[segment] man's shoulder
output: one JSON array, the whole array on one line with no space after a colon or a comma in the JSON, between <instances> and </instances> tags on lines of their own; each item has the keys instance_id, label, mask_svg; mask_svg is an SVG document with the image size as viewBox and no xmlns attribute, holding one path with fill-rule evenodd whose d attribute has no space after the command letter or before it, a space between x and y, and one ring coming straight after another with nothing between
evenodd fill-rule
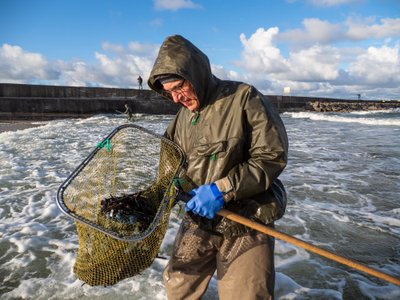
<instances>
[{"instance_id":1,"label":"man's shoulder","mask_svg":"<svg viewBox=\"0 0 400 300\"><path fill-rule=\"evenodd\" d=\"M264 95L259 92L259 90L252 85L244 82L238 81L225 80L221 81L219 90L220 94L219 97L228 97L230 96L236 98L239 97L237 96L251 98L255 97L257 98L261 98L265 97Z\"/></svg>"}]
</instances>

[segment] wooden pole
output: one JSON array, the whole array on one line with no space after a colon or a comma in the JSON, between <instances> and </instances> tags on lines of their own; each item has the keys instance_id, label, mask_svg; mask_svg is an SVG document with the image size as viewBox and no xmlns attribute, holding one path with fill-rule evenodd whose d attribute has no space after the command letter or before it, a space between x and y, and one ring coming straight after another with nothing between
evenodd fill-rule
<instances>
[{"instance_id":1,"label":"wooden pole","mask_svg":"<svg viewBox=\"0 0 400 300\"><path fill-rule=\"evenodd\" d=\"M359 263L355 261L333 253L296 238L264 225L256 222L225 209L221 209L217 214L231 220L256 230L284 241L305 249L309 251L320 255L327 258L368 274L384 280L393 284L400 286L400 279L391 276L387 274Z\"/></svg>"}]
</instances>

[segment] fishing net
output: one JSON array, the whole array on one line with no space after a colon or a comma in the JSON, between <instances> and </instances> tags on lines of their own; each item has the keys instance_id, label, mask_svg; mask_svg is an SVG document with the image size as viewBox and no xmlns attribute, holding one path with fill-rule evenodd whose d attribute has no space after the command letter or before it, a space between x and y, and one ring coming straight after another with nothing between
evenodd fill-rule
<instances>
[{"instance_id":1,"label":"fishing net","mask_svg":"<svg viewBox=\"0 0 400 300\"><path fill-rule=\"evenodd\" d=\"M57 204L63 212L76 220L76 225L79 242L79 246L73 270L78 278L90 285L111 285L123 279L137 274L149 267L156 257L167 228L169 216L174 203L175 190L173 182L184 162L183 152L172 142L134 124L119 126L98 145L96 149L90 154L59 188L57 196Z\"/></svg>"}]
</instances>

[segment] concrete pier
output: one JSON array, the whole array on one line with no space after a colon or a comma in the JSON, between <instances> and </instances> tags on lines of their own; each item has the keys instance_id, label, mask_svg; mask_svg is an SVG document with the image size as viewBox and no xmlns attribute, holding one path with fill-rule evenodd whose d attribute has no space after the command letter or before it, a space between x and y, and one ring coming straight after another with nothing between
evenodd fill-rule
<instances>
[{"instance_id":1,"label":"concrete pier","mask_svg":"<svg viewBox=\"0 0 400 300\"><path fill-rule=\"evenodd\" d=\"M129 105L134 113L155 114L175 114L179 107L150 90L85 87L55 86L14 84L0 83L0 120L45 120L72 117L83 117L103 113L113 113L125 110L125 104ZM316 98L289 96L267 95L280 112L291 111L335 111L340 112L358 110L372 110L394 108L400 108L400 101L379 101L353 100L326 98Z\"/></svg>"}]
</instances>

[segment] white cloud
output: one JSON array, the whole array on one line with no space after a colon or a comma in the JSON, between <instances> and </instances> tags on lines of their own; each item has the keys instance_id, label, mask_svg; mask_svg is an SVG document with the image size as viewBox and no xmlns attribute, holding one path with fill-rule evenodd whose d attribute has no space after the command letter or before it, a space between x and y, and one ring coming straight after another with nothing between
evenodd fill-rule
<instances>
[{"instance_id":1,"label":"white cloud","mask_svg":"<svg viewBox=\"0 0 400 300\"><path fill-rule=\"evenodd\" d=\"M365 53L357 57L355 61L350 66L348 70L352 75L359 79L367 85L378 85L399 87L400 81L400 44L392 48L385 45L381 47L369 47Z\"/></svg>"},{"instance_id":2,"label":"white cloud","mask_svg":"<svg viewBox=\"0 0 400 300\"><path fill-rule=\"evenodd\" d=\"M316 43L323 44L329 44L339 42L349 42L373 39L391 38L400 37L400 18L395 19L391 18L383 18L377 21L373 18L357 19L353 18L349 18L343 23L334 23L316 18L303 19L302 28L291 29L284 32L280 32L274 39L278 42L284 42L293 47L301 47L307 45L312 45Z\"/></svg>"},{"instance_id":3,"label":"white cloud","mask_svg":"<svg viewBox=\"0 0 400 300\"><path fill-rule=\"evenodd\" d=\"M194 3L190 0L154 0L154 4L156 9L159 10L169 10L176 11L180 9L197 9L202 7L201 5Z\"/></svg>"},{"instance_id":4,"label":"white cloud","mask_svg":"<svg viewBox=\"0 0 400 300\"><path fill-rule=\"evenodd\" d=\"M309 18L302 21L303 28L299 29L293 29L279 34L276 40L287 42L291 44L312 44L316 43L327 44L333 41L336 41L340 39L344 36L344 29L341 24L334 24L327 21L321 20L317 18Z\"/></svg>"},{"instance_id":5,"label":"white cloud","mask_svg":"<svg viewBox=\"0 0 400 300\"><path fill-rule=\"evenodd\" d=\"M339 74L338 70L340 61L340 55L338 50L329 46L323 46L315 45L310 48L304 49L297 52L290 53L289 64L289 71L285 73L285 77L291 80L310 81L320 81L333 80L337 78Z\"/></svg>"},{"instance_id":6,"label":"white cloud","mask_svg":"<svg viewBox=\"0 0 400 300\"><path fill-rule=\"evenodd\" d=\"M34 78L40 79L55 78L58 73L51 69L46 59L41 55L42 54L24 51L21 47L7 44L3 44L0 50L0 81L5 82L22 82Z\"/></svg>"},{"instance_id":7,"label":"white cloud","mask_svg":"<svg viewBox=\"0 0 400 300\"><path fill-rule=\"evenodd\" d=\"M287 54L283 54L276 44L280 35L278 28L271 28L267 29L259 28L247 39L244 34L239 35L243 48L241 61L237 63L245 72L239 77L247 79L265 93L274 94L281 94L284 86L291 86L292 94L307 95L341 97L349 98L361 92L366 98L381 98L385 94L393 99L400 95L400 66L399 41L394 47L392 39L387 39L385 45L364 49L358 44L353 48L349 46L343 47L331 45L326 45L315 42L310 45L306 44L289 50ZM318 42L322 39L317 35L313 36L310 29L307 33L310 44L314 36ZM218 70L220 74L224 74L228 78L228 71ZM328 32L333 28L326 26Z\"/></svg>"},{"instance_id":8,"label":"white cloud","mask_svg":"<svg viewBox=\"0 0 400 300\"><path fill-rule=\"evenodd\" d=\"M125 50L123 46L121 45L111 43L107 42L103 42L101 46L103 50L107 51L111 51L115 53L123 53Z\"/></svg>"},{"instance_id":9,"label":"white cloud","mask_svg":"<svg viewBox=\"0 0 400 300\"><path fill-rule=\"evenodd\" d=\"M126 47L119 45L105 42L101 45L104 52L95 52L96 63L88 64L82 60L66 61L58 61L48 62L41 54L24 51L21 47L4 44L0 49L0 82L29 83L39 83L78 86L93 86L116 87L126 88L133 87L137 87L137 78L140 74L145 80L149 74L153 65L159 47L158 45L142 44L136 42L132 42Z\"/></svg>"},{"instance_id":10,"label":"white cloud","mask_svg":"<svg viewBox=\"0 0 400 300\"><path fill-rule=\"evenodd\" d=\"M309 3L315 6L328 6L328 7L344 5L359 2L361 2L361 0L308 0Z\"/></svg>"},{"instance_id":11,"label":"white cloud","mask_svg":"<svg viewBox=\"0 0 400 300\"><path fill-rule=\"evenodd\" d=\"M348 19L344 26L317 19L306 19L300 29L282 32L276 27L258 29L248 37L244 34L239 35L242 46L241 60L236 63L236 72L225 66L212 64L212 71L218 78L249 82L267 94L282 94L284 86L291 87L292 95L325 96L350 98L360 92L364 99L383 98L398 99L400 92L400 44L398 29L400 19L362 20ZM42 54L30 52L15 45L3 44L0 48L0 82L37 83L79 86L96 86L130 88L136 88L138 75L142 76L146 83L160 46L133 41L126 45L104 42L99 50L94 53L95 60L92 64L78 59L71 61L48 61ZM369 43L365 47L370 38L374 38L373 44ZM360 39L365 42L359 44Z\"/></svg>"},{"instance_id":12,"label":"white cloud","mask_svg":"<svg viewBox=\"0 0 400 300\"><path fill-rule=\"evenodd\" d=\"M113 60L104 54L101 54L96 52L95 56L96 58L100 63L100 69L105 76L110 76L112 77L121 75L119 73L121 63L122 63L121 59L117 58Z\"/></svg>"},{"instance_id":13,"label":"white cloud","mask_svg":"<svg viewBox=\"0 0 400 300\"><path fill-rule=\"evenodd\" d=\"M357 40L372 39L370 38L379 39L389 37L400 37L400 18L392 19L394 18L384 18L380 20L380 24L375 24L371 23L375 20L366 19L364 20L356 20L352 18L348 18L346 22L348 29L346 36L349 39Z\"/></svg>"},{"instance_id":14,"label":"white cloud","mask_svg":"<svg viewBox=\"0 0 400 300\"><path fill-rule=\"evenodd\" d=\"M251 72L259 73L260 72L270 72L277 73L287 71L287 63L280 53L280 49L275 46L273 42L274 37L279 33L279 29L277 27L273 27L266 30L262 28L257 29L255 33L251 35L248 40L244 34L239 35L244 49L242 53L243 61L240 65L244 68Z\"/></svg>"},{"instance_id":15,"label":"white cloud","mask_svg":"<svg viewBox=\"0 0 400 300\"><path fill-rule=\"evenodd\" d=\"M128 87L137 87L137 78L140 74L146 81L146 79L150 72L159 48L157 45L143 44L136 42L131 42L126 48L119 45L109 45L103 49L111 53L104 53L96 52L95 56L99 64L94 65L93 67L96 71L95 81L103 86Z\"/></svg>"},{"instance_id":16,"label":"white cloud","mask_svg":"<svg viewBox=\"0 0 400 300\"><path fill-rule=\"evenodd\" d=\"M89 66L83 61L79 61L71 62L67 63L62 61L60 61L54 64L61 70L60 76L57 80L52 83L58 85L77 86L91 86L95 85L95 76L96 72Z\"/></svg>"},{"instance_id":17,"label":"white cloud","mask_svg":"<svg viewBox=\"0 0 400 300\"><path fill-rule=\"evenodd\" d=\"M245 79L242 74L235 71L229 70L231 71L225 70L224 66L211 64L212 73L219 78L227 79L237 81L244 81Z\"/></svg>"},{"instance_id":18,"label":"white cloud","mask_svg":"<svg viewBox=\"0 0 400 300\"><path fill-rule=\"evenodd\" d=\"M131 53L143 57L141 56L148 57L153 57L155 58L158 52L159 48L159 46L158 45L150 44L145 44L137 42L131 42L128 44L128 48Z\"/></svg>"},{"instance_id":19,"label":"white cloud","mask_svg":"<svg viewBox=\"0 0 400 300\"><path fill-rule=\"evenodd\" d=\"M243 33L240 38L243 45L242 60L239 65L247 71L254 74L258 73L260 78L265 78L266 74L272 79L282 79L306 81L317 80L330 80L335 79L338 75L338 70L340 55L333 47L315 45L309 48L302 49L296 52L291 52L287 59L281 53L278 47L274 44L273 39L279 32L278 28L271 28L266 31L260 27L248 40Z\"/></svg>"}]
</instances>

